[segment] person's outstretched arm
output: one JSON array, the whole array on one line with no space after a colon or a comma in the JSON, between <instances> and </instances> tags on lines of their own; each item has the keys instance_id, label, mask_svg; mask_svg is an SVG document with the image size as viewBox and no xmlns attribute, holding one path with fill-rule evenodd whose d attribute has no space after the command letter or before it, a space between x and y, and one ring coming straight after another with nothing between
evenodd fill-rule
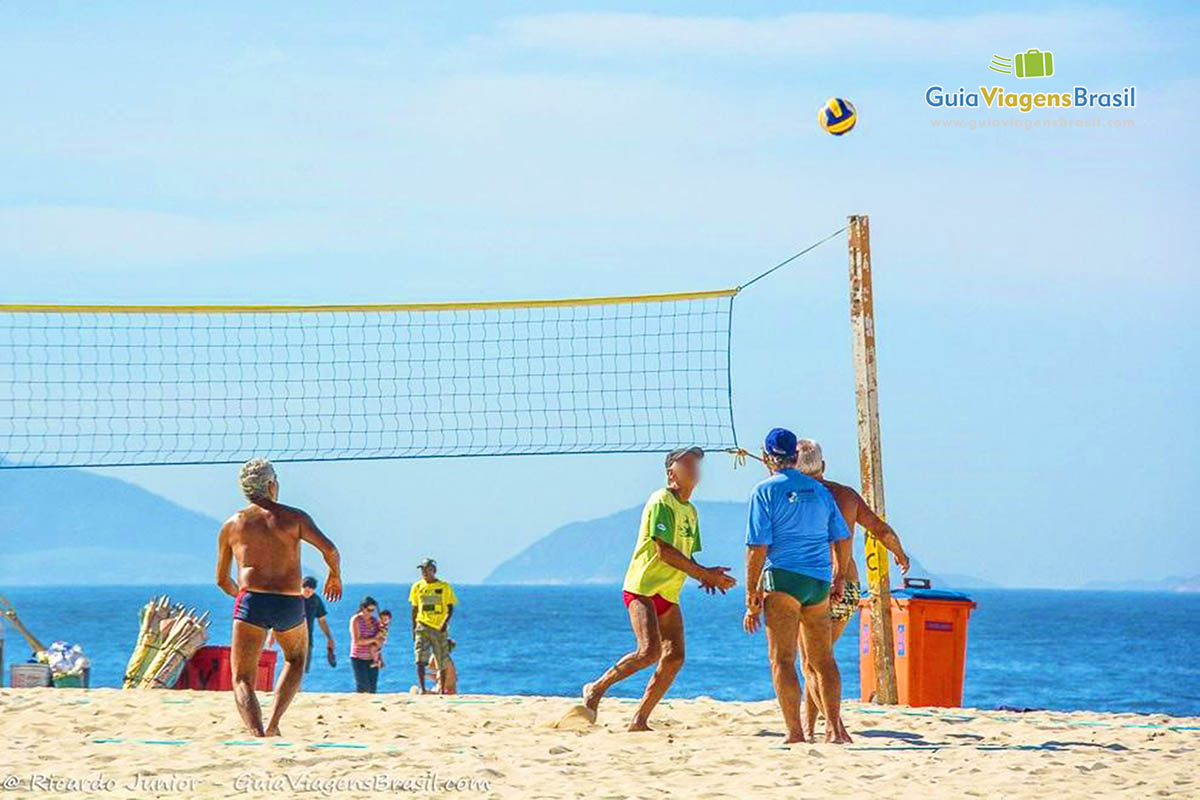
<instances>
[{"instance_id":1,"label":"person's outstretched arm","mask_svg":"<svg viewBox=\"0 0 1200 800\"><path fill-rule=\"evenodd\" d=\"M660 538L655 538L657 552L662 561L695 579L705 586L712 586L724 592L736 585L736 580L728 574L730 567L705 567L682 553L672 545Z\"/></svg>"},{"instance_id":2,"label":"person's outstretched arm","mask_svg":"<svg viewBox=\"0 0 1200 800\"><path fill-rule=\"evenodd\" d=\"M317 618L318 623L327 640L327 649L331 651L335 649L335 643L325 615L323 615Z\"/></svg>"},{"instance_id":3,"label":"person's outstretched arm","mask_svg":"<svg viewBox=\"0 0 1200 800\"><path fill-rule=\"evenodd\" d=\"M769 546L773 543L773 522L766 498L757 489L750 498L746 538L746 612L743 622L743 626L747 633L754 633L759 627L763 601L763 593L761 589L761 577Z\"/></svg>"},{"instance_id":4,"label":"person's outstretched arm","mask_svg":"<svg viewBox=\"0 0 1200 800\"><path fill-rule=\"evenodd\" d=\"M340 554L337 548L329 538L325 536L308 514L300 511L301 533L301 539L315 547L322 555L328 568L328 572L324 586L324 597L332 603L340 600L342 593L342 581L340 571Z\"/></svg>"},{"instance_id":5,"label":"person's outstretched arm","mask_svg":"<svg viewBox=\"0 0 1200 800\"><path fill-rule=\"evenodd\" d=\"M759 626L763 600L763 592L761 588L761 576L767 553L767 545L748 545L746 553L746 572L745 576L746 584L746 612L743 622L743 626L747 633L755 633Z\"/></svg>"},{"instance_id":6,"label":"person's outstretched arm","mask_svg":"<svg viewBox=\"0 0 1200 800\"><path fill-rule=\"evenodd\" d=\"M902 545L898 536L890 525L876 514L856 492L858 500L856 522L882 543L886 549L891 552L896 563L904 574L908 573L910 566L910 560Z\"/></svg>"}]
</instances>

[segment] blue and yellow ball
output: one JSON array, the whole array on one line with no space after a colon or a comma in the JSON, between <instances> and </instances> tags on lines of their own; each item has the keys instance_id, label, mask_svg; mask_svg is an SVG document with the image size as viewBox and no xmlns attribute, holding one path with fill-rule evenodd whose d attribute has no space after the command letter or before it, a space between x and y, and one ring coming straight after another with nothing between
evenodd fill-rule
<instances>
[{"instance_id":1,"label":"blue and yellow ball","mask_svg":"<svg viewBox=\"0 0 1200 800\"><path fill-rule=\"evenodd\" d=\"M819 123L822 129L828 133L837 136L841 136L853 129L857 121L857 115L853 104L844 99L832 97L825 102L819 112Z\"/></svg>"}]
</instances>

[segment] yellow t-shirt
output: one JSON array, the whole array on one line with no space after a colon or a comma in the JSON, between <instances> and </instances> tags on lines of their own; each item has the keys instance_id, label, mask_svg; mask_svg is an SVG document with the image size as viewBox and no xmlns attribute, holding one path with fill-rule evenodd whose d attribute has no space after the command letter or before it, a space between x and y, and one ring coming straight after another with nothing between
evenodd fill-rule
<instances>
[{"instance_id":1,"label":"yellow t-shirt","mask_svg":"<svg viewBox=\"0 0 1200 800\"><path fill-rule=\"evenodd\" d=\"M694 506L689 502L680 501L671 490L665 488L652 493L643 510L637 542L624 580L623 589L632 593L648 596L658 594L668 601L677 603L681 589L687 577L685 573L663 562L658 555L654 539L659 539L673 546L689 559L702 548L697 514Z\"/></svg>"},{"instance_id":2,"label":"yellow t-shirt","mask_svg":"<svg viewBox=\"0 0 1200 800\"><path fill-rule=\"evenodd\" d=\"M410 605L416 607L418 612L416 619L418 623L434 628L441 628L449 612L448 607L457 604L457 599L450 584L440 580L429 583L422 578L412 584L409 596Z\"/></svg>"}]
</instances>

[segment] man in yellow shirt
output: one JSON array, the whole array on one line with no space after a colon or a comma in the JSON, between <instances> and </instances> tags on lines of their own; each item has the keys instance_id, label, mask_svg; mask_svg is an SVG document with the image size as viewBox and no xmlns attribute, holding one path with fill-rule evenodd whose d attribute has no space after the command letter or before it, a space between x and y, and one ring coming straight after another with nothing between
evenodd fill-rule
<instances>
[{"instance_id":1,"label":"man in yellow shirt","mask_svg":"<svg viewBox=\"0 0 1200 800\"><path fill-rule=\"evenodd\" d=\"M637 542L623 583L623 596L637 644L636 649L622 657L597 680L584 686L582 690L584 705L594 713L605 692L615 683L653 664L657 664L629 727L629 731L648 731L648 716L670 686L684 662L684 628L678 597L687 577L694 577L708 593L725 592L737 583L728 573L729 567L703 567L692 556L701 549L701 537L696 510L689 500L700 479L699 465L704 453L698 446L675 449L665 457L667 487L653 493L644 507Z\"/></svg>"},{"instance_id":2,"label":"man in yellow shirt","mask_svg":"<svg viewBox=\"0 0 1200 800\"><path fill-rule=\"evenodd\" d=\"M440 674L449 658L448 623L453 614L457 599L450 584L436 578L437 564L432 558L426 558L418 567L423 577L412 584L409 594L416 670L421 694L427 693L426 682L426 665L432 656Z\"/></svg>"}]
</instances>

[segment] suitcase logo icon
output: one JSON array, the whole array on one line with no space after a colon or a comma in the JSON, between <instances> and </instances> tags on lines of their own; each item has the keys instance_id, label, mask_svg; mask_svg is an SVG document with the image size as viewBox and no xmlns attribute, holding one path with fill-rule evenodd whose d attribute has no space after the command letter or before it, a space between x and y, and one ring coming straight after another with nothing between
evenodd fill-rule
<instances>
[{"instance_id":1,"label":"suitcase logo icon","mask_svg":"<svg viewBox=\"0 0 1200 800\"><path fill-rule=\"evenodd\" d=\"M1007 74L1012 74L1021 79L1032 78L1051 77L1054 73L1053 53L1032 48L1023 53L1017 53L1011 58L993 55L989 67L992 71Z\"/></svg>"}]
</instances>

